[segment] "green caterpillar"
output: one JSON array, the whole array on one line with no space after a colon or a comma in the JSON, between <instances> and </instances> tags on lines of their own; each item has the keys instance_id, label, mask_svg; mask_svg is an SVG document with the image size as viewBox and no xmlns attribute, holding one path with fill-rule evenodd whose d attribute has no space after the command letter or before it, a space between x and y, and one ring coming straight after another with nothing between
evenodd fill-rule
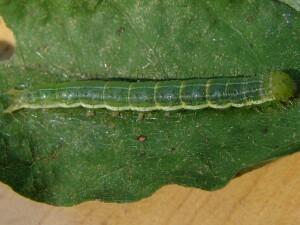
<instances>
[{"instance_id":1,"label":"green caterpillar","mask_svg":"<svg viewBox=\"0 0 300 225\"><path fill-rule=\"evenodd\" d=\"M46 86L22 90L13 90L9 92L13 99L12 103L4 112L9 113L25 108L35 109L54 108L66 108L81 107L93 109L100 108L104 108L114 111L131 110L144 112L148 111L157 110L169 111L182 109L193 110L208 108L223 109L231 107L240 107L260 104L271 101L286 101L296 93L296 85L294 81L288 74L281 72L273 72L267 75L259 77L240 77L201 79L161 81L142 81L138 82L118 81L85 81L69 82L58 84L50 84Z\"/></svg>"}]
</instances>

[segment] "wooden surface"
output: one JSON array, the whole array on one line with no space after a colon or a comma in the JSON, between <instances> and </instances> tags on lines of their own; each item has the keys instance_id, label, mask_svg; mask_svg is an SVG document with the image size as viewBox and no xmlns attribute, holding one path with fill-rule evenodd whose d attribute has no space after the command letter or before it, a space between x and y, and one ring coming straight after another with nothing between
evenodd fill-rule
<instances>
[{"instance_id":1,"label":"wooden surface","mask_svg":"<svg viewBox=\"0 0 300 225\"><path fill-rule=\"evenodd\" d=\"M16 43L16 41L13 33L7 26L3 18L0 15L0 61L10 59L13 55L15 51Z\"/></svg>"},{"instance_id":2,"label":"wooden surface","mask_svg":"<svg viewBox=\"0 0 300 225\"><path fill-rule=\"evenodd\" d=\"M0 183L0 225L114 225L185 225L189 224L196 225L300 225L300 153L298 153L284 158L235 179L231 183L221 190L213 192L208 192L191 188L186 188L173 185L167 186L159 190L151 197L136 203L126 204L115 204L92 201L68 208L55 207L31 201L20 196L15 193L8 187Z\"/></svg>"}]
</instances>

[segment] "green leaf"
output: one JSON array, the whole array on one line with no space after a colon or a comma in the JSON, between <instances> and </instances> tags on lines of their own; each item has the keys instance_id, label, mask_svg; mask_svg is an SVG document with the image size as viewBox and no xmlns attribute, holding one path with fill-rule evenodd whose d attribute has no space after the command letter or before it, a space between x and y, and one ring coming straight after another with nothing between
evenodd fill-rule
<instances>
[{"instance_id":1,"label":"green leaf","mask_svg":"<svg viewBox=\"0 0 300 225\"><path fill-rule=\"evenodd\" d=\"M118 202L134 201L150 195L161 186L172 183L212 190L222 187L238 174L284 155L300 150L300 101L296 98L287 104L274 104L242 109L163 112L148 112L143 120L138 120L138 112L122 112L117 116L106 110L96 110L94 114L85 109L22 110L11 115L0 114L0 180L10 185L16 192L35 200L57 205L71 205L93 199ZM0 13L15 33L17 40L17 53L9 63L0 65L0 110L8 105L5 92L14 87L23 86L27 87L45 83L84 79L130 78L135 79L184 79L199 77L247 75L253 76L277 70L289 72L297 81L300 75L300 14L285 4L269 0L237 1L226 0L212 1L186 0L140 1L127 0L95 1L26 0L18 1L0 0Z\"/></svg>"}]
</instances>

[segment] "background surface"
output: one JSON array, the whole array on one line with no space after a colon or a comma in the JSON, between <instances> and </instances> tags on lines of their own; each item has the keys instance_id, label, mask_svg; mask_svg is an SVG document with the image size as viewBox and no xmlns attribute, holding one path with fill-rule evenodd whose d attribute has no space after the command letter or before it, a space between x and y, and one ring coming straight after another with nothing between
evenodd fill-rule
<instances>
[{"instance_id":1,"label":"background surface","mask_svg":"<svg viewBox=\"0 0 300 225\"><path fill-rule=\"evenodd\" d=\"M151 225L155 224L172 225L198 224L205 225L263 225L267 224L278 225L300 225L300 154L298 153L281 159L276 161L233 180L229 185L218 191L210 192L189 188L180 187L175 185L166 186L158 191L151 197L135 203L127 204L113 204L94 201L67 208L49 206L45 204L37 203L22 197L15 193L7 186L3 184L0 185L0 225L18 225L22 224L31 225L110 225L114 224L131 225Z\"/></svg>"}]
</instances>

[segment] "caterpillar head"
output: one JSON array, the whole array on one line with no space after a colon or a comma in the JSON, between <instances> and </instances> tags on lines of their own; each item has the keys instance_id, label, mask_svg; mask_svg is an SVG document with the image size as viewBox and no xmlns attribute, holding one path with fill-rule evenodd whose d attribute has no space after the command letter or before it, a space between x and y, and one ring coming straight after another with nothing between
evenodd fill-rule
<instances>
[{"instance_id":1,"label":"caterpillar head","mask_svg":"<svg viewBox=\"0 0 300 225\"><path fill-rule=\"evenodd\" d=\"M295 81L291 78L291 76L286 73L282 72L273 72L270 74L271 78L271 86L272 94L276 100L281 101L288 101L291 97L295 96L297 90L297 86Z\"/></svg>"}]
</instances>

